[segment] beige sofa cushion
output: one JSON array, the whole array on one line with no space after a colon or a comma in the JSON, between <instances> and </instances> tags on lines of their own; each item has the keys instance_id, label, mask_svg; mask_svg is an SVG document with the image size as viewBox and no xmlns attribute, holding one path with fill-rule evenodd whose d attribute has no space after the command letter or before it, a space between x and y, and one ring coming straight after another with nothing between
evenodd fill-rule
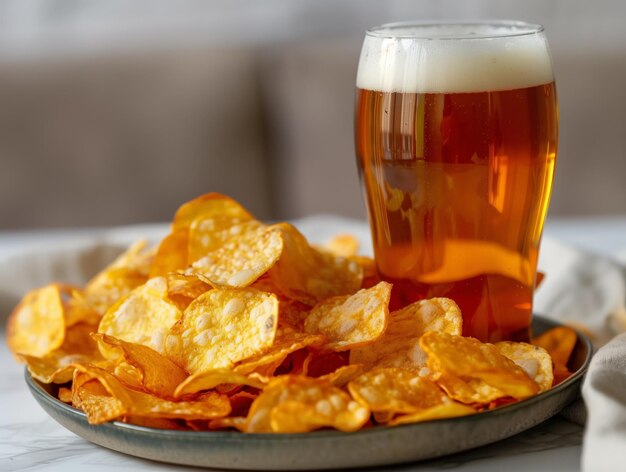
<instances>
[{"instance_id":1,"label":"beige sofa cushion","mask_svg":"<svg viewBox=\"0 0 626 472\"><path fill-rule=\"evenodd\" d=\"M263 219L271 216L271 208L255 57L253 50L224 48L217 50L177 51L131 55L125 57L101 56L96 60L88 57L31 63L2 64L0 68L0 156L3 170L0 174L0 228L56 226L96 226L137 222L169 220L180 203L206 191L219 191L235 196Z\"/></svg>"}]
</instances>

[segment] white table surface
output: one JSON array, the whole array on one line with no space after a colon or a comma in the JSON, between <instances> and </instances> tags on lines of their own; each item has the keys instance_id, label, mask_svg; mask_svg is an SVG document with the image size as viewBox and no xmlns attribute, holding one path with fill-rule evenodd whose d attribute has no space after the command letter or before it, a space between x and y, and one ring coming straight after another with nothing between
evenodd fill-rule
<instances>
[{"instance_id":1,"label":"white table surface","mask_svg":"<svg viewBox=\"0 0 626 472\"><path fill-rule=\"evenodd\" d=\"M190 468L172 466L135 458L111 451L92 444L66 430L45 414L29 393L23 379L23 367L14 362L6 346L4 325L0 334L0 364L2 368L0 384L0 471L37 470L75 472L107 471L111 469L148 471L165 470L195 470ZM377 470L437 471L452 468L463 471L579 471L583 428L558 416L530 430L498 443L434 461L383 468ZM124 243L146 236L153 238L165 234L165 225L143 225L134 227L106 229L23 232L0 232L0 262L16 254L26 254L42 247L52 247L74 241L83 243L103 238ZM549 220L545 230L547 235L597 253L625 260L626 238L626 217ZM336 232L353 232L365 236L364 223L331 217L313 217L300 222L301 230L313 239L323 239ZM368 245L364 244L364 251L369 251Z\"/></svg>"}]
</instances>

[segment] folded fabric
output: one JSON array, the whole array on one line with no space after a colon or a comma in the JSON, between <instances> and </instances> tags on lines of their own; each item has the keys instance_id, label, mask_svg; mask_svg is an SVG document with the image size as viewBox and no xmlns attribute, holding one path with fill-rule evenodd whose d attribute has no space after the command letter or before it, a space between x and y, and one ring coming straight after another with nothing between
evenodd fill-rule
<instances>
[{"instance_id":1,"label":"folded fabric","mask_svg":"<svg viewBox=\"0 0 626 472\"><path fill-rule=\"evenodd\" d=\"M602 346L617 334L626 331L626 280L624 270L617 261L572 247L546 236L542 244L539 263L539 269L547 275L537 291L534 301L534 311L577 328L590 337L596 348Z\"/></svg>"},{"instance_id":2,"label":"folded fabric","mask_svg":"<svg viewBox=\"0 0 626 472\"><path fill-rule=\"evenodd\" d=\"M625 454L626 440L626 333L615 338L597 352L593 358L583 386L583 395L588 411L588 418L583 443L582 466L585 472L604 472L626 470Z\"/></svg>"}]
</instances>

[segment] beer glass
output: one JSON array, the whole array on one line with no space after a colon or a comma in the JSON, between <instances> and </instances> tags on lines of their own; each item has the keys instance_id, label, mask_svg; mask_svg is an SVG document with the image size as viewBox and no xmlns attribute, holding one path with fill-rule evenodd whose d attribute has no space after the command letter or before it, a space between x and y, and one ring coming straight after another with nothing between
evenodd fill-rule
<instances>
[{"instance_id":1,"label":"beer glass","mask_svg":"<svg viewBox=\"0 0 626 472\"><path fill-rule=\"evenodd\" d=\"M358 67L355 129L357 161L366 202L377 265L381 277L393 283L392 309L422 298L447 297L457 302L463 313L463 334L488 341L528 339L540 239L550 197L557 147L557 104L554 77L547 43L542 26L510 21L487 21L467 23L395 23L373 28L366 33Z\"/></svg>"}]
</instances>

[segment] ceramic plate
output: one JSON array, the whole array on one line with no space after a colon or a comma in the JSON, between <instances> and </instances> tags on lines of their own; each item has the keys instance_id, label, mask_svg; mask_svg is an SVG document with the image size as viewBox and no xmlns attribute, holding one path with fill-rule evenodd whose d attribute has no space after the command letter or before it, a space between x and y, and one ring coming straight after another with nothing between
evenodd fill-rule
<instances>
[{"instance_id":1,"label":"ceramic plate","mask_svg":"<svg viewBox=\"0 0 626 472\"><path fill-rule=\"evenodd\" d=\"M588 339L580 334L569 366L575 373L564 382L544 393L523 401L474 415L393 427L380 426L352 433L333 431L321 431L302 434L243 434L236 432L202 432L161 430L114 422L94 426L89 424L84 413L61 402L49 393L48 386L39 383L26 372L26 381L34 397L49 415L69 430L95 444L134 456L171 463L216 468L256 470L302 470L358 467L393 464L434 458L463 451L507 438L535 426L556 414L579 395L581 381L590 361L592 348ZM536 315L533 322L534 333L540 333L558 324Z\"/></svg>"}]
</instances>

